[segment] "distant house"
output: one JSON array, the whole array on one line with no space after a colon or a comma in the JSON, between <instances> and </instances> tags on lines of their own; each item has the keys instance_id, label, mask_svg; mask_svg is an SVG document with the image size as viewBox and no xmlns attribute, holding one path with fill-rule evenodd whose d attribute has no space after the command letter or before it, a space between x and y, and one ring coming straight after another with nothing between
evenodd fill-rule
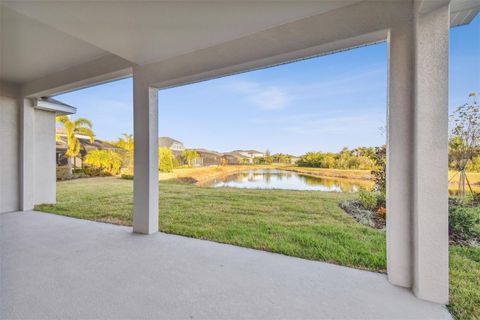
<instances>
[{"instance_id":1,"label":"distant house","mask_svg":"<svg viewBox=\"0 0 480 320\"><path fill-rule=\"evenodd\" d=\"M101 140L95 139L93 143L90 141L90 137L85 135L77 134L75 136L79 141L81 146L79 155L74 159L74 163L75 167L81 167L84 158L89 151L94 150L112 150L118 152L124 152L124 149L115 146L107 142ZM68 148L66 132L64 128L56 128L56 134L60 139L56 141L56 160L57 166L62 166L67 165L68 160L65 154Z\"/></svg>"},{"instance_id":2,"label":"distant house","mask_svg":"<svg viewBox=\"0 0 480 320\"><path fill-rule=\"evenodd\" d=\"M159 148L165 147L170 149L174 155L176 160L181 164L183 161L182 157L182 153L185 149L184 144L181 142L172 138L168 137L159 137L158 142Z\"/></svg>"},{"instance_id":3,"label":"distant house","mask_svg":"<svg viewBox=\"0 0 480 320\"><path fill-rule=\"evenodd\" d=\"M235 154L236 154L242 157L242 158L246 158L248 163L253 163L255 158L262 158L266 155L264 153L256 150L235 150L230 153Z\"/></svg>"},{"instance_id":4,"label":"distant house","mask_svg":"<svg viewBox=\"0 0 480 320\"><path fill-rule=\"evenodd\" d=\"M198 149L192 149L195 151L201 156L193 161L193 166L211 166L218 165L222 164L222 158L223 154L218 152L200 148L196 148Z\"/></svg>"},{"instance_id":5,"label":"distant house","mask_svg":"<svg viewBox=\"0 0 480 320\"><path fill-rule=\"evenodd\" d=\"M228 153L224 153L222 157L223 161L224 164L233 165L243 164L250 163L250 158L243 155L239 153L235 152L226 152Z\"/></svg>"},{"instance_id":6,"label":"distant house","mask_svg":"<svg viewBox=\"0 0 480 320\"><path fill-rule=\"evenodd\" d=\"M169 137L159 137L159 139L158 141L159 147L166 147L168 148L174 152L183 152L185 149L184 144L181 142L177 140L173 139Z\"/></svg>"}]
</instances>

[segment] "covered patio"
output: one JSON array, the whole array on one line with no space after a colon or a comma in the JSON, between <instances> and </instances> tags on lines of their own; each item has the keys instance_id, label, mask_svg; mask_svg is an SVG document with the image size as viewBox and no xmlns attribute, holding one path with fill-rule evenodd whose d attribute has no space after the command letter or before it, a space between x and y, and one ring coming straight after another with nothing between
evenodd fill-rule
<instances>
[{"instance_id":1,"label":"covered patio","mask_svg":"<svg viewBox=\"0 0 480 320\"><path fill-rule=\"evenodd\" d=\"M130 232L130 228L70 218L32 211L3 214L0 223L2 250L2 295L1 314L3 319L97 319L101 318L118 319L376 319L452 319L444 306L416 299L409 290L389 284L385 275L239 247L160 233L147 237Z\"/></svg>"},{"instance_id":2,"label":"covered patio","mask_svg":"<svg viewBox=\"0 0 480 320\"><path fill-rule=\"evenodd\" d=\"M373 1L349 0L345 1L165 2L17 1L1 1L0 6L0 129L5 141L0 155L1 293L1 318L410 318L448 318L450 314L440 304L448 304L448 171L447 167L448 89L448 37L450 27L469 23L480 10L480 0L429 0ZM158 144L158 90L340 51L387 40L389 47L389 63L387 145L387 276L342 267L159 233ZM135 151L133 233L127 228L32 212L36 204L55 202L55 115L66 110L61 104L40 105L49 96L132 76Z\"/></svg>"}]
</instances>

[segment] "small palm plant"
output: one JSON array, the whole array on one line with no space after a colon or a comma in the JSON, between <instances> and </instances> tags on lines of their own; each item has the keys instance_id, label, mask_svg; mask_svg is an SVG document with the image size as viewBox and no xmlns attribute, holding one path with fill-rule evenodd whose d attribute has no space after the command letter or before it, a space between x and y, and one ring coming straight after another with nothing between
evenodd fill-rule
<instances>
[{"instance_id":1,"label":"small palm plant","mask_svg":"<svg viewBox=\"0 0 480 320\"><path fill-rule=\"evenodd\" d=\"M68 167L71 174L72 172L72 159L74 163L76 158L80 152L80 143L76 136L78 134L84 135L89 137L92 144L94 142L95 138L94 132L92 130L92 125L91 121L85 118L79 118L73 121L66 115L56 117L56 121L62 124L65 129L66 133L67 141L67 148L66 155L68 159ZM60 139L58 135L56 136L57 141Z\"/></svg>"}]
</instances>

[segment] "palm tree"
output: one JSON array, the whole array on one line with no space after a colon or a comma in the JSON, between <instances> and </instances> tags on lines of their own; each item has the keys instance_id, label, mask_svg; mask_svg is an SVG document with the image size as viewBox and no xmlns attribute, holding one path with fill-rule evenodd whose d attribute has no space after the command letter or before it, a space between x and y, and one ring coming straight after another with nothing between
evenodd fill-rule
<instances>
[{"instance_id":1,"label":"palm tree","mask_svg":"<svg viewBox=\"0 0 480 320\"><path fill-rule=\"evenodd\" d=\"M68 159L68 167L71 174L72 170L72 159L75 167L75 159L80 152L80 143L75 134L79 134L87 136L90 138L91 143L93 143L95 139L95 136L92 130L92 125L91 121L85 118L79 118L74 121L70 120L70 119L67 115L57 116L56 121L64 126L66 132L67 140L67 148L66 155ZM56 139L59 140L59 136L57 135Z\"/></svg>"},{"instance_id":2,"label":"palm tree","mask_svg":"<svg viewBox=\"0 0 480 320\"><path fill-rule=\"evenodd\" d=\"M126 154L122 157L123 165L133 172L134 150L134 141L133 134L122 133L123 137L121 137L116 141L111 143L116 146L125 150L126 150Z\"/></svg>"}]
</instances>

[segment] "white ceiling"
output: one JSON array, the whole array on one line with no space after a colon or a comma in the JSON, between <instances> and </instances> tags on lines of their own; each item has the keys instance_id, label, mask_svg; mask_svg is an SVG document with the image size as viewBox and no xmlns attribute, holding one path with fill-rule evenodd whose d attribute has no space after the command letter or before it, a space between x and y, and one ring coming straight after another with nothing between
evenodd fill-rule
<instances>
[{"instance_id":1,"label":"white ceiling","mask_svg":"<svg viewBox=\"0 0 480 320\"><path fill-rule=\"evenodd\" d=\"M0 1L0 79L22 83L95 59L103 55L112 53L134 63L141 65L159 61L229 41L273 27L356 3L362 0L312 0L271 1L267 0L247 1L226 0L220 1L51 1L44 0L30 1ZM479 4L479 0L452 0L455 2L468 3L469 10ZM461 11L456 14L458 20L466 20Z\"/></svg>"},{"instance_id":2,"label":"white ceiling","mask_svg":"<svg viewBox=\"0 0 480 320\"><path fill-rule=\"evenodd\" d=\"M52 29L52 28L21 15L12 10L0 6L0 78L14 82L22 82L42 77L48 74L65 69L71 66L87 62L106 54L106 52L90 44L72 37L62 32Z\"/></svg>"},{"instance_id":3,"label":"white ceiling","mask_svg":"<svg viewBox=\"0 0 480 320\"><path fill-rule=\"evenodd\" d=\"M163 60L178 55L225 42L272 27L354 3L360 0L332 1L164 1L141 2L137 1L113 2L105 1L100 2L82 1L5 1L4 5L18 12L117 55L138 64L145 64Z\"/></svg>"}]
</instances>

